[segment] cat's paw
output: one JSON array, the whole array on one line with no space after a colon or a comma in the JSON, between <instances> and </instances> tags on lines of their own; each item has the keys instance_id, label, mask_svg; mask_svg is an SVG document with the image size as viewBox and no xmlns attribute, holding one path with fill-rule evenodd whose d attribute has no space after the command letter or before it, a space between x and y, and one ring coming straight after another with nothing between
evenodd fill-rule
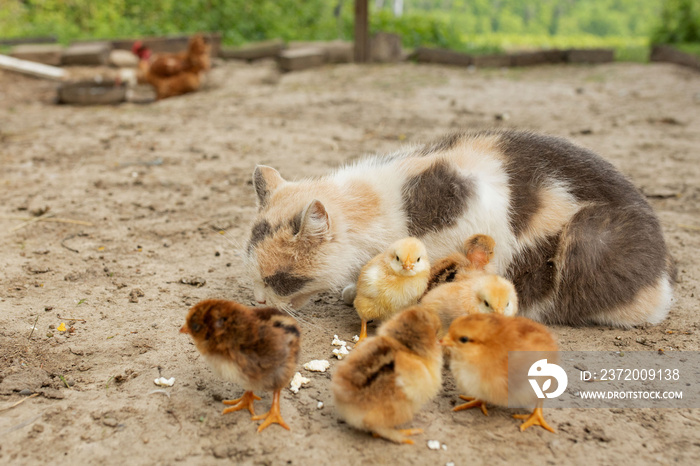
<instances>
[{"instance_id":1,"label":"cat's paw","mask_svg":"<svg viewBox=\"0 0 700 466\"><path fill-rule=\"evenodd\" d=\"M352 284L345 287L342 292L342 298L344 303L349 306L353 306L354 301L357 293L357 288L355 284Z\"/></svg>"}]
</instances>

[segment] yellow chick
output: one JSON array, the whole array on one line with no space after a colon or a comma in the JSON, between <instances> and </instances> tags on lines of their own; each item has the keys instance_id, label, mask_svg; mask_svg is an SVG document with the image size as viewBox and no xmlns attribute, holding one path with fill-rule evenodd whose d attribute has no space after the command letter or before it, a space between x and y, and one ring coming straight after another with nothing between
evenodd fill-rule
<instances>
[{"instance_id":1,"label":"yellow chick","mask_svg":"<svg viewBox=\"0 0 700 466\"><path fill-rule=\"evenodd\" d=\"M558 346L554 338L544 326L523 317L509 317L497 314L475 314L459 317L451 324L447 335L439 341L450 353L450 368L459 389L472 396L459 396L469 402L455 407L453 412L480 406L483 413L487 416L486 402L501 406L536 406L530 415L513 415L514 418L527 420L520 426L521 432L533 425L538 425L551 432L556 432L544 420L542 412L542 400L538 399L528 379L529 371L535 362L556 363ZM511 365L518 369L509 371L509 356ZM529 352L515 354L510 352Z\"/></svg>"},{"instance_id":2,"label":"yellow chick","mask_svg":"<svg viewBox=\"0 0 700 466\"><path fill-rule=\"evenodd\" d=\"M420 304L440 318L442 325L440 337L444 335L454 319L462 315L480 313L494 313L509 316L515 315L518 310L518 299L514 285L503 277L479 271L465 272L459 281L443 284L430 291L421 299Z\"/></svg>"},{"instance_id":3,"label":"yellow chick","mask_svg":"<svg viewBox=\"0 0 700 466\"><path fill-rule=\"evenodd\" d=\"M374 257L361 270L357 286L357 294L353 304L361 320L360 342L367 337L367 322L374 319L387 319L403 309L416 303L426 290L430 273L430 265L425 247L421 241L413 237L409 237L393 243L388 250Z\"/></svg>"},{"instance_id":4,"label":"yellow chick","mask_svg":"<svg viewBox=\"0 0 700 466\"><path fill-rule=\"evenodd\" d=\"M410 421L421 406L436 396L441 386L442 351L436 337L440 324L437 317L418 306L413 306L384 323L378 330L377 336L368 338L362 345L356 346L347 358L340 362L333 376L331 385L339 417L355 428L372 432L375 437L381 437L397 443L414 444L405 436L421 433L420 429L397 430L396 426Z\"/></svg>"}]
</instances>

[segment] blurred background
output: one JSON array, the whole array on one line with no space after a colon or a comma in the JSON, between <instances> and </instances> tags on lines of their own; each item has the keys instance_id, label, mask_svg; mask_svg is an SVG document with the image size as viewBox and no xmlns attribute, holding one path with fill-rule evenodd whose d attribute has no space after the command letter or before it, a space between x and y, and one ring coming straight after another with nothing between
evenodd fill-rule
<instances>
[{"instance_id":1,"label":"blurred background","mask_svg":"<svg viewBox=\"0 0 700 466\"><path fill-rule=\"evenodd\" d=\"M400 34L404 47L432 46L479 54L538 48L597 47L615 48L617 61L648 61L650 45L671 43L688 52L700 54L700 1L693 0L370 0L370 33L382 31ZM341 39L353 40L354 0L166 0L155 2L148 0L2 0L0 8L0 39L53 36L63 44L78 39L97 39L153 36L200 32L220 32L223 45L238 45L269 39L304 41Z\"/></svg>"}]
</instances>

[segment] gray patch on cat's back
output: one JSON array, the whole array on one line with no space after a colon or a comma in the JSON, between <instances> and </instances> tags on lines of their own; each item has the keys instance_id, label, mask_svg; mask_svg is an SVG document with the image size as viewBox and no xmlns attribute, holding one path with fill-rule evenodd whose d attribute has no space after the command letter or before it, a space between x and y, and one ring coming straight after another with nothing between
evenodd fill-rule
<instances>
[{"instance_id":1,"label":"gray patch on cat's back","mask_svg":"<svg viewBox=\"0 0 700 466\"><path fill-rule=\"evenodd\" d=\"M302 289L306 284L312 280L310 277L295 275L285 271L280 271L272 275L263 278L263 282L272 289L279 296L288 296Z\"/></svg>"},{"instance_id":2,"label":"gray patch on cat's back","mask_svg":"<svg viewBox=\"0 0 700 466\"><path fill-rule=\"evenodd\" d=\"M436 232L454 225L467 207L467 202L474 192L474 185L473 181L460 175L457 170L444 161L439 161L423 172L407 180L403 187L403 208L406 213L408 230L409 235L419 237L430 232Z\"/></svg>"},{"instance_id":3,"label":"gray patch on cat's back","mask_svg":"<svg viewBox=\"0 0 700 466\"><path fill-rule=\"evenodd\" d=\"M251 237L249 241L247 249L248 253L252 252L256 245L261 242L267 237L272 235L273 231L270 223L266 220L262 220L253 226L251 233Z\"/></svg>"}]
</instances>

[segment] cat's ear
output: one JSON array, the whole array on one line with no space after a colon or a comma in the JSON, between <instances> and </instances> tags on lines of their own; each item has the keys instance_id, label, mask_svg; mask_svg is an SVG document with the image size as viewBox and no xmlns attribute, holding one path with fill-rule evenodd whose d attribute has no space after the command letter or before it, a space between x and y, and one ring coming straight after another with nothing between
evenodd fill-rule
<instances>
[{"instance_id":1,"label":"cat's ear","mask_svg":"<svg viewBox=\"0 0 700 466\"><path fill-rule=\"evenodd\" d=\"M285 182L277 170L271 167L262 165L257 165L254 171L253 178L253 183L258 199L258 207L261 209L265 207L272 193L281 185Z\"/></svg>"},{"instance_id":2,"label":"cat's ear","mask_svg":"<svg viewBox=\"0 0 700 466\"><path fill-rule=\"evenodd\" d=\"M300 228L300 233L303 238L314 238L318 239L325 238L330 232L331 225L330 222L330 217L324 205L319 200L313 200L304 211Z\"/></svg>"}]
</instances>

